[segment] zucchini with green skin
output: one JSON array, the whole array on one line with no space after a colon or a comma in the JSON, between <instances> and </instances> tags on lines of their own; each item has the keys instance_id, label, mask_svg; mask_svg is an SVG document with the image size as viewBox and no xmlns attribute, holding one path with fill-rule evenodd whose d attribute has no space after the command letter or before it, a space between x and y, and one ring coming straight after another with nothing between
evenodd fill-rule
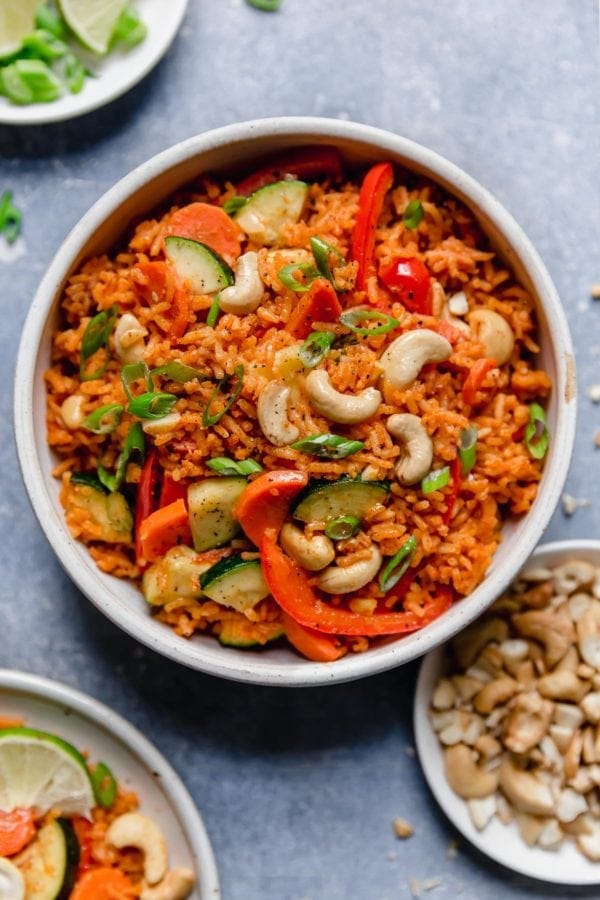
<instances>
[{"instance_id":1,"label":"zucchini with green skin","mask_svg":"<svg viewBox=\"0 0 600 900\"><path fill-rule=\"evenodd\" d=\"M285 180L266 185L254 192L235 215L235 219L251 240L263 244L271 245L277 242L282 227L299 221L305 206L309 188L306 183L295 180Z\"/></svg>"},{"instance_id":2,"label":"zucchini with green skin","mask_svg":"<svg viewBox=\"0 0 600 900\"><path fill-rule=\"evenodd\" d=\"M68 900L75 882L79 863L80 851L79 844L73 828L67 819L57 818L42 827L33 842L12 861L21 872L25 880L27 900Z\"/></svg>"},{"instance_id":3,"label":"zucchini with green skin","mask_svg":"<svg viewBox=\"0 0 600 900\"><path fill-rule=\"evenodd\" d=\"M247 480L243 477L215 477L191 484L188 490L188 506L190 525L194 548L198 552L213 549L228 543L238 532L240 526L233 516L233 510L240 495L247 485Z\"/></svg>"},{"instance_id":4,"label":"zucchini with green skin","mask_svg":"<svg viewBox=\"0 0 600 900\"><path fill-rule=\"evenodd\" d=\"M201 586L203 593L215 602L243 613L255 606L270 593L262 572L260 561L256 559L244 559L239 554L223 558L201 576Z\"/></svg>"},{"instance_id":5,"label":"zucchini with green skin","mask_svg":"<svg viewBox=\"0 0 600 900\"><path fill-rule=\"evenodd\" d=\"M168 235L165 239L165 253L180 279L187 284L194 294L210 294L221 290L232 284L234 280L233 272L224 259L207 245L189 238Z\"/></svg>"},{"instance_id":6,"label":"zucchini with green skin","mask_svg":"<svg viewBox=\"0 0 600 900\"><path fill-rule=\"evenodd\" d=\"M241 649L260 646L278 639L284 636L285 632L281 624L276 622L252 622L238 618L224 621L218 636L219 641L222 645Z\"/></svg>"},{"instance_id":7,"label":"zucchini with green skin","mask_svg":"<svg viewBox=\"0 0 600 900\"><path fill-rule=\"evenodd\" d=\"M130 543L132 539L133 517L125 497L119 492L106 493L89 484L77 482L72 482L67 485L68 501L67 508L78 508L86 511L91 522L100 532L94 538L109 543Z\"/></svg>"},{"instance_id":8,"label":"zucchini with green skin","mask_svg":"<svg viewBox=\"0 0 600 900\"><path fill-rule=\"evenodd\" d=\"M200 579L203 573L211 567L211 563L201 560L195 550L185 545L179 545L169 549L163 558L154 563L144 572L142 580L142 589L146 602L152 606L161 606L171 601L179 599L196 599L201 596Z\"/></svg>"},{"instance_id":9,"label":"zucchini with green skin","mask_svg":"<svg viewBox=\"0 0 600 900\"><path fill-rule=\"evenodd\" d=\"M305 523L325 523L343 516L352 516L362 520L373 507L385 501L390 491L388 482L363 481L344 478L337 481L311 480L305 489L298 496L292 512L294 518Z\"/></svg>"}]
</instances>

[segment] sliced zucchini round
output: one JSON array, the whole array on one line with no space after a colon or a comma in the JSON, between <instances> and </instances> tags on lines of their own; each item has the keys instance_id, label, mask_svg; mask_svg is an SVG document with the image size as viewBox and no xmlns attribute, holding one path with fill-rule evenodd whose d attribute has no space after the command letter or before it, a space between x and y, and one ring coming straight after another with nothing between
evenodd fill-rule
<instances>
[{"instance_id":1,"label":"sliced zucchini round","mask_svg":"<svg viewBox=\"0 0 600 900\"><path fill-rule=\"evenodd\" d=\"M232 270L222 257L205 244L192 239L176 236L167 236L165 240L165 253L181 280L187 283L192 291L197 294L207 294L216 292L223 289L233 283L234 278Z\"/></svg>"},{"instance_id":2,"label":"sliced zucchini round","mask_svg":"<svg viewBox=\"0 0 600 900\"><path fill-rule=\"evenodd\" d=\"M244 612L254 607L270 593L262 572L260 561L255 559L249 560L243 559L239 554L223 558L201 576L201 587L205 595L217 603Z\"/></svg>"},{"instance_id":3,"label":"sliced zucchini round","mask_svg":"<svg viewBox=\"0 0 600 900\"><path fill-rule=\"evenodd\" d=\"M240 526L233 516L233 510L240 495L247 485L246 477L227 477L208 478L191 485L188 490L188 511L194 547L197 552L213 549L227 543L238 533Z\"/></svg>"},{"instance_id":4,"label":"sliced zucchini round","mask_svg":"<svg viewBox=\"0 0 600 900\"><path fill-rule=\"evenodd\" d=\"M73 828L67 819L57 818L41 828L33 842L18 856L13 859L14 864L19 868L25 880L27 900L68 900L75 882L80 854L79 844Z\"/></svg>"},{"instance_id":5,"label":"sliced zucchini round","mask_svg":"<svg viewBox=\"0 0 600 900\"><path fill-rule=\"evenodd\" d=\"M209 568L210 564L200 559L197 552L189 546L179 545L169 549L163 558L154 563L144 572L142 580L142 589L146 602L152 606L161 606L171 601L181 599L193 599L201 597L200 579L202 574Z\"/></svg>"},{"instance_id":6,"label":"sliced zucchini round","mask_svg":"<svg viewBox=\"0 0 600 900\"><path fill-rule=\"evenodd\" d=\"M384 502L390 490L388 482L362 481L342 479L337 481L311 480L298 497L292 513L294 518L305 523L326 523L339 517L351 515L362 521L366 514L376 505Z\"/></svg>"},{"instance_id":7,"label":"sliced zucchini round","mask_svg":"<svg viewBox=\"0 0 600 900\"><path fill-rule=\"evenodd\" d=\"M235 220L252 240L265 244L273 244L277 242L282 227L287 224L296 222L300 219L307 199L309 187L306 183L295 180L284 180L267 185L252 193L244 205L235 215Z\"/></svg>"}]
</instances>

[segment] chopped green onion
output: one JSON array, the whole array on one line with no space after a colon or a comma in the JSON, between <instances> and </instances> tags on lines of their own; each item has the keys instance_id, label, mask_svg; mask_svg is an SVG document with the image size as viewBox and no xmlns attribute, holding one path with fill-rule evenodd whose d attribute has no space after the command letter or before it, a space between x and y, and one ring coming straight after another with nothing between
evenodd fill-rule
<instances>
[{"instance_id":1,"label":"chopped green onion","mask_svg":"<svg viewBox=\"0 0 600 900\"><path fill-rule=\"evenodd\" d=\"M340 459L345 458L363 449L365 445L363 442L356 440L350 440L334 434L323 433L310 436L290 444L292 448L300 451L306 454L329 459Z\"/></svg>"},{"instance_id":2,"label":"chopped green onion","mask_svg":"<svg viewBox=\"0 0 600 900\"><path fill-rule=\"evenodd\" d=\"M374 336L388 333L400 325L399 321L393 317L375 309L357 307L344 312L340 315L339 320L342 324L353 332L357 334L368 336ZM374 321L380 321L382 324L368 328L357 326L360 321Z\"/></svg>"},{"instance_id":3,"label":"chopped green onion","mask_svg":"<svg viewBox=\"0 0 600 900\"><path fill-rule=\"evenodd\" d=\"M124 410L123 404L108 404L100 407L85 418L81 426L97 434L110 434L119 426Z\"/></svg>"},{"instance_id":4,"label":"chopped green onion","mask_svg":"<svg viewBox=\"0 0 600 900\"><path fill-rule=\"evenodd\" d=\"M63 56L67 53L67 47L65 43L51 32L44 29L38 29L28 34L23 40L21 52L24 57L36 59L46 62L50 62Z\"/></svg>"},{"instance_id":5,"label":"chopped green onion","mask_svg":"<svg viewBox=\"0 0 600 900\"><path fill-rule=\"evenodd\" d=\"M525 429L524 436L526 446L531 456L537 459L542 459L545 455L548 448L550 437L545 411L538 403L532 403L529 407L530 420Z\"/></svg>"},{"instance_id":6,"label":"chopped green onion","mask_svg":"<svg viewBox=\"0 0 600 900\"><path fill-rule=\"evenodd\" d=\"M247 0L250 6L262 11L273 12L278 10L281 2L281 0Z\"/></svg>"},{"instance_id":7,"label":"chopped green onion","mask_svg":"<svg viewBox=\"0 0 600 900\"><path fill-rule=\"evenodd\" d=\"M421 483L421 489L424 494L428 494L441 489L449 483L450 479L450 469L448 465L438 470L434 470L424 477Z\"/></svg>"},{"instance_id":8,"label":"chopped green onion","mask_svg":"<svg viewBox=\"0 0 600 900\"><path fill-rule=\"evenodd\" d=\"M219 298L218 294L213 298L207 317L206 324L212 328L214 328L217 322L220 313Z\"/></svg>"},{"instance_id":9,"label":"chopped green onion","mask_svg":"<svg viewBox=\"0 0 600 900\"><path fill-rule=\"evenodd\" d=\"M478 435L477 430L474 426L461 430L459 441L458 454L461 465L462 473L466 474L471 471L474 466L476 461L477 445L477 439Z\"/></svg>"},{"instance_id":10,"label":"chopped green onion","mask_svg":"<svg viewBox=\"0 0 600 900\"><path fill-rule=\"evenodd\" d=\"M235 367L233 376L227 375L218 382L210 398L207 406L204 411L203 418L203 427L209 427L219 422L222 417L229 411L236 401L241 391L244 377L244 368L242 364ZM232 378L236 378L236 382L228 400L222 410L216 413L211 413L210 410L217 397L219 397L224 387L229 384Z\"/></svg>"},{"instance_id":11,"label":"chopped green onion","mask_svg":"<svg viewBox=\"0 0 600 900\"><path fill-rule=\"evenodd\" d=\"M325 529L325 534L333 540L339 541L348 539L356 535L360 528L360 520L354 516L348 515L343 515L331 520L327 525Z\"/></svg>"},{"instance_id":12,"label":"chopped green onion","mask_svg":"<svg viewBox=\"0 0 600 900\"><path fill-rule=\"evenodd\" d=\"M4 93L14 104L23 105L35 102L50 102L56 100L64 92L60 81L45 62L39 59L18 59L11 64L0 68L0 93Z\"/></svg>"},{"instance_id":13,"label":"chopped green onion","mask_svg":"<svg viewBox=\"0 0 600 900\"><path fill-rule=\"evenodd\" d=\"M38 5L35 15L35 24L36 28L49 32L56 38L62 40L66 40L68 36L68 30L61 15L53 8L43 2Z\"/></svg>"},{"instance_id":14,"label":"chopped green onion","mask_svg":"<svg viewBox=\"0 0 600 900\"><path fill-rule=\"evenodd\" d=\"M420 200L411 200L408 204L403 214L403 221L407 228L412 230L418 227L424 216L424 211L422 203Z\"/></svg>"},{"instance_id":15,"label":"chopped green onion","mask_svg":"<svg viewBox=\"0 0 600 900\"><path fill-rule=\"evenodd\" d=\"M70 481L71 484L80 485L94 488L95 489L104 493L106 492L106 488L100 481L98 477L94 474L81 472L75 472L71 474Z\"/></svg>"},{"instance_id":16,"label":"chopped green onion","mask_svg":"<svg viewBox=\"0 0 600 900\"><path fill-rule=\"evenodd\" d=\"M177 400L177 396L169 393L157 392L147 392L132 399L128 406L128 412L142 419L161 419L170 412Z\"/></svg>"},{"instance_id":17,"label":"chopped green onion","mask_svg":"<svg viewBox=\"0 0 600 900\"><path fill-rule=\"evenodd\" d=\"M330 332L323 332L315 331L310 334L303 343L299 352L299 358L305 367L311 368L320 363L328 354L335 338L335 334Z\"/></svg>"},{"instance_id":18,"label":"chopped green onion","mask_svg":"<svg viewBox=\"0 0 600 900\"><path fill-rule=\"evenodd\" d=\"M108 809L113 805L117 795L117 782L110 768L104 762L99 762L92 771L90 769L90 777L94 795L96 802L104 808Z\"/></svg>"},{"instance_id":19,"label":"chopped green onion","mask_svg":"<svg viewBox=\"0 0 600 900\"><path fill-rule=\"evenodd\" d=\"M239 461L224 457L218 457L207 461L206 465L218 474L224 476L240 475L245 476L263 471L263 467L257 462L251 459L247 459Z\"/></svg>"},{"instance_id":20,"label":"chopped green onion","mask_svg":"<svg viewBox=\"0 0 600 900\"><path fill-rule=\"evenodd\" d=\"M150 372L150 376L166 376L169 380L184 384L196 378L200 381L209 380L209 376L205 375L195 368L188 366L177 361L173 361L162 366L154 368Z\"/></svg>"},{"instance_id":21,"label":"chopped green onion","mask_svg":"<svg viewBox=\"0 0 600 900\"><path fill-rule=\"evenodd\" d=\"M237 196L233 196L226 201L223 205L223 210L229 215L233 215L241 209L246 203L248 198L244 197Z\"/></svg>"},{"instance_id":22,"label":"chopped green onion","mask_svg":"<svg viewBox=\"0 0 600 900\"><path fill-rule=\"evenodd\" d=\"M129 400L131 401L135 398L130 389L131 384L137 381L144 380L147 392L153 392L154 387L152 375L146 363L141 361L134 363L128 364L123 367L121 374L121 378L124 390Z\"/></svg>"},{"instance_id":23,"label":"chopped green onion","mask_svg":"<svg viewBox=\"0 0 600 900\"><path fill-rule=\"evenodd\" d=\"M382 571L379 578L379 585L381 590L385 593L395 586L400 580L411 564L417 545L417 538L413 535L405 541L405 542L397 552L388 562Z\"/></svg>"},{"instance_id":24,"label":"chopped green onion","mask_svg":"<svg viewBox=\"0 0 600 900\"><path fill-rule=\"evenodd\" d=\"M115 25L111 38L110 44L111 48L118 44L122 44L128 48L132 48L142 42L145 38L147 34L147 28L141 19L135 8L131 5L127 4L121 13Z\"/></svg>"},{"instance_id":25,"label":"chopped green onion","mask_svg":"<svg viewBox=\"0 0 600 900\"><path fill-rule=\"evenodd\" d=\"M118 490L126 473L127 466L131 457L135 454L139 455L140 462L143 462L145 451L145 438L144 433L140 424L136 422L131 425L118 459L114 475L108 472L106 468L100 463L97 465L98 477L102 484L111 492Z\"/></svg>"},{"instance_id":26,"label":"chopped green onion","mask_svg":"<svg viewBox=\"0 0 600 900\"><path fill-rule=\"evenodd\" d=\"M334 255L340 264L345 264L345 260L341 253L332 245L320 237L316 236L310 238L310 244L317 268L321 275L329 280L336 290L337 288L334 277L331 269L329 260L331 255Z\"/></svg>"},{"instance_id":27,"label":"chopped green onion","mask_svg":"<svg viewBox=\"0 0 600 900\"><path fill-rule=\"evenodd\" d=\"M81 61L73 53L68 53L53 63L53 70L66 84L71 94L78 94L83 88L87 76L91 74Z\"/></svg>"},{"instance_id":28,"label":"chopped green onion","mask_svg":"<svg viewBox=\"0 0 600 900\"><path fill-rule=\"evenodd\" d=\"M12 192L7 190L0 196L0 233L3 233L8 243L12 244L16 239L20 233L22 218L22 213L12 204Z\"/></svg>"},{"instance_id":29,"label":"chopped green onion","mask_svg":"<svg viewBox=\"0 0 600 900\"><path fill-rule=\"evenodd\" d=\"M110 336L115 325L118 313L118 307L114 305L102 311L92 318L85 328L82 338L80 356L80 378L85 381L100 377L105 373L108 362L108 344ZM98 369L91 372L86 372L86 362L103 347L105 351L105 359Z\"/></svg>"},{"instance_id":30,"label":"chopped green onion","mask_svg":"<svg viewBox=\"0 0 600 900\"><path fill-rule=\"evenodd\" d=\"M310 263L293 263L283 267L278 273L279 280L288 288L298 293L302 293L308 291L313 281L320 276L319 270ZM294 273L300 271L304 277L305 281L298 281Z\"/></svg>"}]
</instances>

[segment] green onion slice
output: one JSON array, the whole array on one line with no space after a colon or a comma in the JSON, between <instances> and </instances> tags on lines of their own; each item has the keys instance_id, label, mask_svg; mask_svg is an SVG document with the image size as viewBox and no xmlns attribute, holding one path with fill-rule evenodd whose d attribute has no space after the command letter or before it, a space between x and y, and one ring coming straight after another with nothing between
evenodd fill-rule
<instances>
[{"instance_id":1,"label":"green onion slice","mask_svg":"<svg viewBox=\"0 0 600 900\"><path fill-rule=\"evenodd\" d=\"M333 286L337 290L335 279L331 269L329 259L333 255L340 264L345 264L346 261L340 252L332 245L320 237L315 236L310 238L310 244L317 268L321 275L329 280Z\"/></svg>"},{"instance_id":2,"label":"green onion slice","mask_svg":"<svg viewBox=\"0 0 600 900\"><path fill-rule=\"evenodd\" d=\"M308 291L313 281L321 275L318 269L310 263L293 263L283 267L278 273L279 280L287 287L297 293L302 293ZM299 271L304 277L304 281L298 281L294 274Z\"/></svg>"},{"instance_id":3,"label":"green onion slice","mask_svg":"<svg viewBox=\"0 0 600 900\"><path fill-rule=\"evenodd\" d=\"M242 364L235 367L233 376L227 375L218 382L214 390L204 411L203 418L203 427L209 427L219 422L222 417L229 411L236 401L239 396L242 389L244 374L244 368ZM215 413L211 413L211 408L216 399L222 394L224 388L231 382L232 378L236 380L232 391L223 409Z\"/></svg>"},{"instance_id":4,"label":"green onion slice","mask_svg":"<svg viewBox=\"0 0 600 900\"><path fill-rule=\"evenodd\" d=\"M333 540L339 541L351 538L357 534L360 528L360 520L354 516L348 515L343 515L331 520L327 525L325 529L325 534Z\"/></svg>"},{"instance_id":5,"label":"green onion slice","mask_svg":"<svg viewBox=\"0 0 600 900\"><path fill-rule=\"evenodd\" d=\"M346 311L341 314L339 320L342 324L356 334L367 336L374 336L388 333L400 325L400 321L389 315L374 309L358 307ZM371 327L362 327L357 324L363 321L378 321L382 324Z\"/></svg>"},{"instance_id":6,"label":"green onion slice","mask_svg":"<svg viewBox=\"0 0 600 900\"><path fill-rule=\"evenodd\" d=\"M146 363L141 361L134 363L128 364L123 367L121 374L121 378L124 390L130 402L134 400L134 396L131 391L130 387L134 382L144 380L147 392L153 392L154 387L152 375Z\"/></svg>"},{"instance_id":7,"label":"green onion slice","mask_svg":"<svg viewBox=\"0 0 600 900\"><path fill-rule=\"evenodd\" d=\"M385 593L395 586L406 572L410 565L417 547L417 538L413 535L405 541L405 542L397 552L388 562L380 573L379 582L380 589Z\"/></svg>"},{"instance_id":8,"label":"green onion slice","mask_svg":"<svg viewBox=\"0 0 600 900\"><path fill-rule=\"evenodd\" d=\"M37 29L27 35L23 40L20 53L26 57L50 62L63 56L67 53L67 47L65 43L51 32L44 29Z\"/></svg>"},{"instance_id":9,"label":"green onion slice","mask_svg":"<svg viewBox=\"0 0 600 900\"><path fill-rule=\"evenodd\" d=\"M303 343L299 352L299 358L305 367L311 368L319 364L328 354L335 339L335 334L331 332L325 332L315 331L310 334Z\"/></svg>"},{"instance_id":10,"label":"green onion slice","mask_svg":"<svg viewBox=\"0 0 600 900\"><path fill-rule=\"evenodd\" d=\"M108 362L108 345L109 339L115 325L118 314L118 307L114 305L102 311L92 318L85 328L82 338L80 356L80 378L85 381L100 377L105 373ZM86 371L86 362L103 347L105 351L105 360L96 370L90 372Z\"/></svg>"},{"instance_id":11,"label":"green onion slice","mask_svg":"<svg viewBox=\"0 0 600 900\"><path fill-rule=\"evenodd\" d=\"M131 4L127 4L121 13L115 25L111 38L110 46L113 47L117 44L121 44L130 49L143 41L147 34L147 27L140 18L136 10Z\"/></svg>"},{"instance_id":12,"label":"green onion slice","mask_svg":"<svg viewBox=\"0 0 600 900\"><path fill-rule=\"evenodd\" d=\"M406 227L411 230L417 228L424 216L424 211L422 203L420 200L411 200L408 204L403 214L403 221Z\"/></svg>"},{"instance_id":13,"label":"green onion slice","mask_svg":"<svg viewBox=\"0 0 600 900\"><path fill-rule=\"evenodd\" d=\"M0 93L4 93L11 101L17 104L25 104L37 102L50 102L56 100L63 92L63 86L46 62L40 59L20 58L11 64L0 68Z\"/></svg>"},{"instance_id":14,"label":"green onion slice","mask_svg":"<svg viewBox=\"0 0 600 900\"><path fill-rule=\"evenodd\" d=\"M241 209L246 203L248 198L239 196L233 196L226 201L223 205L223 210L229 215L233 215Z\"/></svg>"},{"instance_id":15,"label":"green onion slice","mask_svg":"<svg viewBox=\"0 0 600 900\"><path fill-rule=\"evenodd\" d=\"M82 89L84 85L86 77L91 74L84 65L74 54L69 52L59 59L54 62L52 67L54 72L65 82L71 94L78 94Z\"/></svg>"},{"instance_id":16,"label":"green onion slice","mask_svg":"<svg viewBox=\"0 0 600 900\"><path fill-rule=\"evenodd\" d=\"M158 392L148 392L132 399L128 406L128 412L140 418L153 420L162 418L169 413L178 399L176 395L170 393Z\"/></svg>"},{"instance_id":17,"label":"green onion slice","mask_svg":"<svg viewBox=\"0 0 600 900\"><path fill-rule=\"evenodd\" d=\"M347 439L341 436L327 433L312 435L291 444L292 448L309 455L330 459L341 459L349 456L363 449L365 445L360 441Z\"/></svg>"},{"instance_id":18,"label":"green onion slice","mask_svg":"<svg viewBox=\"0 0 600 900\"><path fill-rule=\"evenodd\" d=\"M262 472L263 468L259 463L252 459L247 459L239 461L224 457L218 457L207 461L206 465L218 474L224 476L246 476L257 473Z\"/></svg>"},{"instance_id":19,"label":"green onion slice","mask_svg":"<svg viewBox=\"0 0 600 900\"><path fill-rule=\"evenodd\" d=\"M459 439L458 454L461 465L462 473L466 474L471 471L475 464L477 451L477 439L478 435L476 427L472 426L468 428L461 430Z\"/></svg>"},{"instance_id":20,"label":"green onion slice","mask_svg":"<svg viewBox=\"0 0 600 900\"><path fill-rule=\"evenodd\" d=\"M216 294L212 301L207 317L206 324L212 328L214 328L217 322L220 312L219 300L219 296L220 295Z\"/></svg>"},{"instance_id":21,"label":"green onion slice","mask_svg":"<svg viewBox=\"0 0 600 900\"><path fill-rule=\"evenodd\" d=\"M448 465L438 470L434 470L424 477L421 483L421 489L424 494L428 494L441 489L449 483L450 479L450 469Z\"/></svg>"},{"instance_id":22,"label":"green onion slice","mask_svg":"<svg viewBox=\"0 0 600 900\"><path fill-rule=\"evenodd\" d=\"M40 3L37 8L35 14L35 24L36 28L50 33L56 38L62 40L66 40L68 36L68 30L61 15L54 9L49 6L45 3Z\"/></svg>"},{"instance_id":23,"label":"green onion slice","mask_svg":"<svg viewBox=\"0 0 600 900\"><path fill-rule=\"evenodd\" d=\"M117 795L117 782L110 768L104 762L99 762L94 769L89 772L94 795L96 802L104 808L107 809L113 805Z\"/></svg>"},{"instance_id":24,"label":"green onion slice","mask_svg":"<svg viewBox=\"0 0 600 900\"><path fill-rule=\"evenodd\" d=\"M20 232L22 219L22 214L12 203L12 191L5 191L0 198L0 232L3 233L8 243L11 244L16 240Z\"/></svg>"},{"instance_id":25,"label":"green onion slice","mask_svg":"<svg viewBox=\"0 0 600 900\"><path fill-rule=\"evenodd\" d=\"M180 383L186 383L197 378L200 381L209 379L209 377L193 367L183 364L177 361L173 361L162 366L154 368L150 372L150 376L164 376L170 380Z\"/></svg>"},{"instance_id":26,"label":"green onion slice","mask_svg":"<svg viewBox=\"0 0 600 900\"><path fill-rule=\"evenodd\" d=\"M106 492L106 489L97 476L91 473L77 472L71 473L70 483L72 484L85 486L93 488L104 493Z\"/></svg>"},{"instance_id":27,"label":"green onion slice","mask_svg":"<svg viewBox=\"0 0 600 900\"><path fill-rule=\"evenodd\" d=\"M135 454L138 455L140 462L143 462L145 451L145 438L144 433L140 424L136 422L131 425L117 462L115 473L111 474L100 462L98 465L98 477L100 481L108 491L113 492L117 490L120 486L126 473L127 466L131 457Z\"/></svg>"},{"instance_id":28,"label":"green onion slice","mask_svg":"<svg viewBox=\"0 0 600 900\"><path fill-rule=\"evenodd\" d=\"M550 437L545 411L538 403L532 403L529 407L530 420L525 429L524 436L525 443L529 453L536 459L542 459L545 455L548 449Z\"/></svg>"},{"instance_id":29,"label":"green onion slice","mask_svg":"<svg viewBox=\"0 0 600 900\"><path fill-rule=\"evenodd\" d=\"M116 430L121 421L124 410L123 404L107 404L98 408L84 419L81 426L96 434L109 434Z\"/></svg>"}]
</instances>

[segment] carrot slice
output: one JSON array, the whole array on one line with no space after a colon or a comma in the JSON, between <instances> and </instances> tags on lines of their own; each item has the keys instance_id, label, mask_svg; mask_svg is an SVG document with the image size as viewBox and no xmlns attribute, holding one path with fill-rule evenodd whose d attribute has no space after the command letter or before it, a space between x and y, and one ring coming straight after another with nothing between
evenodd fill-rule
<instances>
[{"instance_id":1,"label":"carrot slice","mask_svg":"<svg viewBox=\"0 0 600 900\"><path fill-rule=\"evenodd\" d=\"M86 871L77 882L70 896L70 900L124 900L135 895L135 889L131 881L117 868L101 867Z\"/></svg>"},{"instance_id":2,"label":"carrot slice","mask_svg":"<svg viewBox=\"0 0 600 900\"><path fill-rule=\"evenodd\" d=\"M281 620L288 640L296 650L308 659L317 662L331 662L337 660L346 653L346 647L338 640L311 629L303 627L289 615L282 611Z\"/></svg>"},{"instance_id":3,"label":"carrot slice","mask_svg":"<svg viewBox=\"0 0 600 900\"><path fill-rule=\"evenodd\" d=\"M342 312L342 308L340 304L335 290L329 281L324 278L317 278L311 285L309 289L298 301L284 329L300 340L309 336L315 322L336 322Z\"/></svg>"},{"instance_id":4,"label":"carrot slice","mask_svg":"<svg viewBox=\"0 0 600 900\"><path fill-rule=\"evenodd\" d=\"M233 514L252 543L259 547L266 529L274 529L277 533L281 528L288 514L290 502L309 481L306 473L293 470L273 470L258 477L245 488L238 501Z\"/></svg>"},{"instance_id":5,"label":"carrot slice","mask_svg":"<svg viewBox=\"0 0 600 900\"><path fill-rule=\"evenodd\" d=\"M13 855L21 851L32 840L36 832L32 810L18 808L8 812L0 811L0 858Z\"/></svg>"},{"instance_id":6,"label":"carrot slice","mask_svg":"<svg viewBox=\"0 0 600 900\"><path fill-rule=\"evenodd\" d=\"M0 715L0 729L19 727L23 726L25 721L23 718L15 716L4 716Z\"/></svg>"},{"instance_id":7,"label":"carrot slice","mask_svg":"<svg viewBox=\"0 0 600 900\"><path fill-rule=\"evenodd\" d=\"M170 548L182 543L191 544L191 536L187 508L184 500L181 497L168 505L157 509L140 523L139 538L142 558L147 561L152 562L163 556Z\"/></svg>"},{"instance_id":8,"label":"carrot slice","mask_svg":"<svg viewBox=\"0 0 600 900\"><path fill-rule=\"evenodd\" d=\"M230 264L234 262L240 254L241 250L240 241L242 233L236 222L220 207L201 202L195 202L180 209L174 213L168 227L168 234L191 239L204 243L221 256Z\"/></svg>"}]
</instances>

